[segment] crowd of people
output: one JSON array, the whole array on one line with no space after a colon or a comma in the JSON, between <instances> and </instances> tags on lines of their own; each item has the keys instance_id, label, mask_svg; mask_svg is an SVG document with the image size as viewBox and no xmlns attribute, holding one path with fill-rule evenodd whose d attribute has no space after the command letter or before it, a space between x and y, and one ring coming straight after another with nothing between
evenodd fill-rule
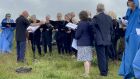
<instances>
[{"instance_id":1,"label":"crowd of people","mask_svg":"<svg viewBox=\"0 0 140 79\"><path fill-rule=\"evenodd\" d=\"M65 14L64 19L62 13L57 13L57 19L56 21L52 20L50 15L46 15L45 20L45 21L38 20L35 15L33 15L29 17L29 15L27 11L23 11L21 15L15 20L11 19L11 14L7 13L5 17L2 21L1 31L0 36L0 52L3 53L11 53L12 51L12 47L14 36L14 32L16 29L16 34L17 58L17 62L25 62L26 42L28 40L30 40L32 50L33 54L33 58L36 59L36 48L38 51L39 56L45 55L49 53L51 57L54 47L53 49L54 42L52 41L55 40L58 52L58 54L63 55L67 54L71 56L71 55L75 55L77 59L77 61L81 61L84 62L84 66L85 72L82 76L85 77L89 77L91 62L93 59L93 48L95 48L97 56L98 62L98 66L100 71L100 75L103 76L107 76L108 74L108 60L111 59L114 61L118 60L122 60L122 63L119 72L120 75L124 76L124 79L131 79L132 77L136 77L140 75L136 73L140 72L138 70L140 66L138 64L139 52L139 37L136 32L136 28L140 27L139 22L139 7L138 0L128 0L127 4L130 8L128 10L126 15L122 18L117 18L116 14L112 11L105 13L105 9L103 4L101 4L101 3L97 5L97 13L92 19L91 13L88 11L83 10L79 14L79 22L76 18L76 13L72 12ZM75 29L72 29L65 26L69 23L73 23L79 26ZM32 30L33 29L26 29L30 26L35 26L33 27L39 26L39 28L34 32L28 32ZM77 40L77 49L73 48L72 45L73 39ZM15 23L15 27L14 27L9 24L8 23L13 23ZM5 27L3 23L6 23ZM42 48L44 53L44 55L42 52Z\"/></svg>"}]
</instances>

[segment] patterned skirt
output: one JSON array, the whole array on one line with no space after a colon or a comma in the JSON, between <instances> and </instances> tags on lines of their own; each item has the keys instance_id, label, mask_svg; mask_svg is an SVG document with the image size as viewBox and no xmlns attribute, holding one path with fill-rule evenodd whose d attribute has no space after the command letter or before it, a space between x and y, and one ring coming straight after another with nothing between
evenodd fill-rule
<instances>
[{"instance_id":1,"label":"patterned skirt","mask_svg":"<svg viewBox=\"0 0 140 79\"><path fill-rule=\"evenodd\" d=\"M92 61L92 56L93 58L92 53L93 53L92 46L78 46L77 60L78 61Z\"/></svg>"}]
</instances>

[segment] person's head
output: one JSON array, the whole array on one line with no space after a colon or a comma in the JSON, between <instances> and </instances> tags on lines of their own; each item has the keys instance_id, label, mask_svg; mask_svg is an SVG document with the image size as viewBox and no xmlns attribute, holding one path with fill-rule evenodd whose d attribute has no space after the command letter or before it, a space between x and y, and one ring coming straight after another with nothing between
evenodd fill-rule
<instances>
[{"instance_id":1,"label":"person's head","mask_svg":"<svg viewBox=\"0 0 140 79\"><path fill-rule=\"evenodd\" d=\"M57 13L57 20L60 21L62 20L62 13Z\"/></svg>"},{"instance_id":2,"label":"person's head","mask_svg":"<svg viewBox=\"0 0 140 79\"><path fill-rule=\"evenodd\" d=\"M31 20L35 21L36 19L36 15L32 15L31 18Z\"/></svg>"},{"instance_id":3,"label":"person's head","mask_svg":"<svg viewBox=\"0 0 140 79\"><path fill-rule=\"evenodd\" d=\"M65 21L69 22L70 21L70 17L69 14L66 14L65 17Z\"/></svg>"},{"instance_id":4,"label":"person's head","mask_svg":"<svg viewBox=\"0 0 140 79\"><path fill-rule=\"evenodd\" d=\"M79 14L79 19L82 21L87 21L88 19L88 15L87 11L81 11Z\"/></svg>"},{"instance_id":5,"label":"person's head","mask_svg":"<svg viewBox=\"0 0 140 79\"><path fill-rule=\"evenodd\" d=\"M117 19L117 16L114 11L109 11L108 15L113 19Z\"/></svg>"},{"instance_id":6,"label":"person's head","mask_svg":"<svg viewBox=\"0 0 140 79\"><path fill-rule=\"evenodd\" d=\"M91 12L87 10L88 16L88 18L91 18L92 16Z\"/></svg>"},{"instance_id":7,"label":"person's head","mask_svg":"<svg viewBox=\"0 0 140 79\"><path fill-rule=\"evenodd\" d=\"M134 8L135 10L135 4L133 0L128 0L127 5L129 8L133 10Z\"/></svg>"},{"instance_id":8,"label":"person's head","mask_svg":"<svg viewBox=\"0 0 140 79\"><path fill-rule=\"evenodd\" d=\"M49 16L51 15L46 15L46 22L49 22L51 17Z\"/></svg>"},{"instance_id":9,"label":"person's head","mask_svg":"<svg viewBox=\"0 0 140 79\"><path fill-rule=\"evenodd\" d=\"M10 19L11 18L11 14L9 13L8 12L5 16L6 19Z\"/></svg>"},{"instance_id":10,"label":"person's head","mask_svg":"<svg viewBox=\"0 0 140 79\"><path fill-rule=\"evenodd\" d=\"M98 13L103 12L104 12L105 9L104 4L100 3L97 5L97 9L96 9Z\"/></svg>"},{"instance_id":11,"label":"person's head","mask_svg":"<svg viewBox=\"0 0 140 79\"><path fill-rule=\"evenodd\" d=\"M27 11L23 11L21 15L25 17L26 18L28 18L29 14Z\"/></svg>"},{"instance_id":12,"label":"person's head","mask_svg":"<svg viewBox=\"0 0 140 79\"><path fill-rule=\"evenodd\" d=\"M74 12L72 12L70 13L72 18L76 16Z\"/></svg>"}]
</instances>

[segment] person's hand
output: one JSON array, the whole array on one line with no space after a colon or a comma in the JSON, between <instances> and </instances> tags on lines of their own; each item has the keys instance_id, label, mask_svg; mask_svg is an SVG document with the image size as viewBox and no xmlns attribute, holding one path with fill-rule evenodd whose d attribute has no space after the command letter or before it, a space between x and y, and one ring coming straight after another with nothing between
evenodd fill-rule
<instances>
[{"instance_id":1,"label":"person's hand","mask_svg":"<svg viewBox=\"0 0 140 79\"><path fill-rule=\"evenodd\" d=\"M27 31L32 32L33 30L32 29L28 29Z\"/></svg>"},{"instance_id":2,"label":"person's hand","mask_svg":"<svg viewBox=\"0 0 140 79\"><path fill-rule=\"evenodd\" d=\"M67 31L67 33L71 33L71 31Z\"/></svg>"},{"instance_id":3,"label":"person's hand","mask_svg":"<svg viewBox=\"0 0 140 79\"><path fill-rule=\"evenodd\" d=\"M58 31L58 29L55 29L55 31Z\"/></svg>"},{"instance_id":4,"label":"person's hand","mask_svg":"<svg viewBox=\"0 0 140 79\"><path fill-rule=\"evenodd\" d=\"M61 29L61 31L64 31L66 29Z\"/></svg>"},{"instance_id":5,"label":"person's hand","mask_svg":"<svg viewBox=\"0 0 140 79\"><path fill-rule=\"evenodd\" d=\"M52 31L53 32L55 32L54 28Z\"/></svg>"},{"instance_id":6,"label":"person's hand","mask_svg":"<svg viewBox=\"0 0 140 79\"><path fill-rule=\"evenodd\" d=\"M10 26L12 25L8 24L5 26L12 27Z\"/></svg>"}]
</instances>

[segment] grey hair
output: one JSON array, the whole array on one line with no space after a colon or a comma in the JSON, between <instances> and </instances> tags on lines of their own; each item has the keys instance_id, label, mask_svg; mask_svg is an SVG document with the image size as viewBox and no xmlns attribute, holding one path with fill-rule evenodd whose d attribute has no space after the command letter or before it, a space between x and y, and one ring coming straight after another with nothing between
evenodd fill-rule
<instances>
[{"instance_id":1,"label":"grey hair","mask_svg":"<svg viewBox=\"0 0 140 79\"><path fill-rule=\"evenodd\" d=\"M104 12L105 9L104 4L100 3L97 5L97 11L100 12Z\"/></svg>"},{"instance_id":2,"label":"grey hair","mask_svg":"<svg viewBox=\"0 0 140 79\"><path fill-rule=\"evenodd\" d=\"M36 15L35 14L30 17L32 17L36 18Z\"/></svg>"}]
</instances>

